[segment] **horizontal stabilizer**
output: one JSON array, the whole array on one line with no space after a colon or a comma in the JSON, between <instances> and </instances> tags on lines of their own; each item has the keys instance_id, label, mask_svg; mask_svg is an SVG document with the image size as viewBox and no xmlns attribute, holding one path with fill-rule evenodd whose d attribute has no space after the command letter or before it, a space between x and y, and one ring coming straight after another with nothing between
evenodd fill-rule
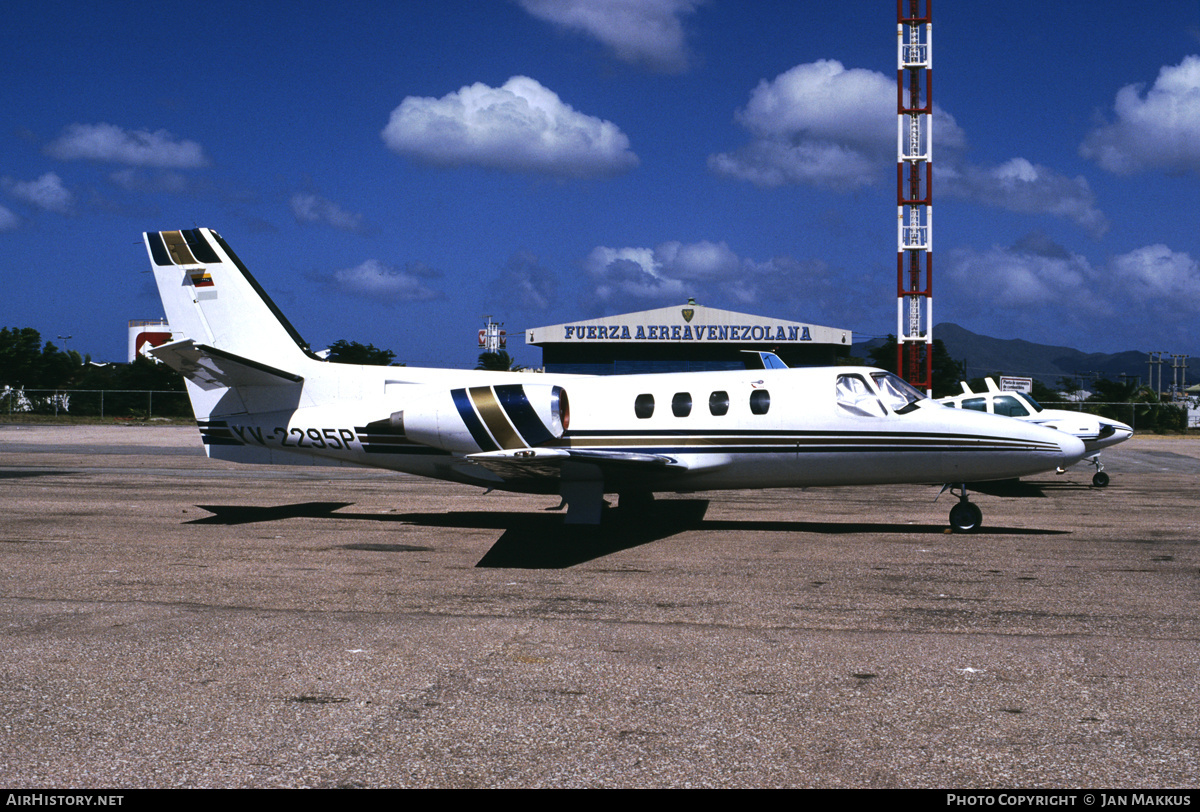
<instances>
[{"instance_id":1,"label":"horizontal stabilizer","mask_svg":"<svg viewBox=\"0 0 1200 812\"><path fill-rule=\"evenodd\" d=\"M187 339L159 346L148 352L182 374L202 389L209 390L242 386L279 386L303 383L303 377Z\"/></svg>"}]
</instances>

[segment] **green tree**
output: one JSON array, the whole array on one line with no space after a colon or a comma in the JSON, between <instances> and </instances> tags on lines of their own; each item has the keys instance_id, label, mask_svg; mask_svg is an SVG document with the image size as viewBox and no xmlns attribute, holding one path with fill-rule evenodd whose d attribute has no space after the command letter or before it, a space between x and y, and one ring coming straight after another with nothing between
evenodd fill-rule
<instances>
[{"instance_id":1,"label":"green tree","mask_svg":"<svg viewBox=\"0 0 1200 812\"><path fill-rule=\"evenodd\" d=\"M524 369L524 366L517 363L513 360L505 350L500 350L496 352L484 352L479 355L476 369L481 370L504 371L518 371Z\"/></svg>"},{"instance_id":2,"label":"green tree","mask_svg":"<svg viewBox=\"0 0 1200 812\"><path fill-rule=\"evenodd\" d=\"M935 338L933 342L932 381L933 398L943 397L955 394L961 391L959 384L964 375L964 365L954 360L946 349L943 341ZM884 343L869 351L871 365L897 374L897 343L895 335L889 335Z\"/></svg>"},{"instance_id":3,"label":"green tree","mask_svg":"<svg viewBox=\"0 0 1200 812\"><path fill-rule=\"evenodd\" d=\"M1040 403L1044 401L1056 401L1062 399L1062 393L1047 386L1039 380L1034 378L1031 395Z\"/></svg>"},{"instance_id":4,"label":"green tree","mask_svg":"<svg viewBox=\"0 0 1200 812\"><path fill-rule=\"evenodd\" d=\"M358 342L341 339L330 345L327 360L336 363L362 365L371 365L388 366L393 364L396 358L395 353L390 350L377 348L372 344L364 345Z\"/></svg>"},{"instance_id":5,"label":"green tree","mask_svg":"<svg viewBox=\"0 0 1200 812\"><path fill-rule=\"evenodd\" d=\"M82 368L82 360L77 352L62 352L53 344L47 341L43 346L38 330L27 328L0 328L0 385L35 389L44 388L59 388L69 386Z\"/></svg>"},{"instance_id":6,"label":"green tree","mask_svg":"<svg viewBox=\"0 0 1200 812\"><path fill-rule=\"evenodd\" d=\"M1060 389L1067 400L1076 400L1076 394L1082 389L1078 378L1067 376L1061 376L1058 381Z\"/></svg>"},{"instance_id":7,"label":"green tree","mask_svg":"<svg viewBox=\"0 0 1200 812\"><path fill-rule=\"evenodd\" d=\"M74 386L79 390L71 395L70 412L76 415L101 415L119 417L144 417L152 406L154 416L190 416L191 408L185 393L182 375L167 365L139 355L129 364L88 365L83 368Z\"/></svg>"}]
</instances>

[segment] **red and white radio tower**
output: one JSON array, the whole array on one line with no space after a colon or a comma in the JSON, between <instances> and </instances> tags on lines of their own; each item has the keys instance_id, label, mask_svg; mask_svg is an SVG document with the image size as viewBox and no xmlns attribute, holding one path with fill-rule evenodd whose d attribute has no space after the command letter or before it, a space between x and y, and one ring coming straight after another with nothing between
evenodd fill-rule
<instances>
[{"instance_id":1,"label":"red and white radio tower","mask_svg":"<svg viewBox=\"0 0 1200 812\"><path fill-rule=\"evenodd\" d=\"M932 393L932 203L931 0L898 0L898 301L897 354L899 375L918 388Z\"/></svg>"}]
</instances>

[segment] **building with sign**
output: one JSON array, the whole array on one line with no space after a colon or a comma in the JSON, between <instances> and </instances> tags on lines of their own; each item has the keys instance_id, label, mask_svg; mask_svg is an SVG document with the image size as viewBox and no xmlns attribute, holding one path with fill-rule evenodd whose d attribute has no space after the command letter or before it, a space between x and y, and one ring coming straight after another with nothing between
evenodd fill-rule
<instances>
[{"instance_id":1,"label":"building with sign","mask_svg":"<svg viewBox=\"0 0 1200 812\"><path fill-rule=\"evenodd\" d=\"M526 344L543 348L543 364L547 372L599 374L627 374L661 372L742 369L746 363L745 351L772 351L791 367L834 364L839 356L848 354L852 341L852 331L712 308L690 302L684 305L526 329Z\"/></svg>"}]
</instances>

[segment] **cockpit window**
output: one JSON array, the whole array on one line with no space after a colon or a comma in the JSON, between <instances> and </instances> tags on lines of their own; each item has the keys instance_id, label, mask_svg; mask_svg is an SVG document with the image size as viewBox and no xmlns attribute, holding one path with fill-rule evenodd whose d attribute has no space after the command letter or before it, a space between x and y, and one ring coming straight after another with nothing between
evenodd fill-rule
<instances>
[{"instance_id":1,"label":"cockpit window","mask_svg":"<svg viewBox=\"0 0 1200 812\"><path fill-rule=\"evenodd\" d=\"M1019 393L1018 397L1027 403L1031 408L1033 413L1042 412L1043 408L1039 402L1030 394L1026 393Z\"/></svg>"},{"instance_id":2,"label":"cockpit window","mask_svg":"<svg viewBox=\"0 0 1200 812\"><path fill-rule=\"evenodd\" d=\"M980 397L978 398L963 399L960 406L964 409L982 412L987 412L986 398Z\"/></svg>"},{"instance_id":3,"label":"cockpit window","mask_svg":"<svg viewBox=\"0 0 1200 812\"><path fill-rule=\"evenodd\" d=\"M897 414L905 414L917 408L917 402L924 399L926 395L892 373L874 371L871 375L880 391L881 396L885 404Z\"/></svg>"},{"instance_id":4,"label":"cockpit window","mask_svg":"<svg viewBox=\"0 0 1200 812\"><path fill-rule=\"evenodd\" d=\"M885 416L886 412L882 404L865 380L859 374L842 374L837 377L836 388L836 397L838 408L850 414L871 417L878 416Z\"/></svg>"},{"instance_id":5,"label":"cockpit window","mask_svg":"<svg viewBox=\"0 0 1200 812\"><path fill-rule=\"evenodd\" d=\"M994 414L1013 417L1024 417L1029 415L1029 411L1019 399L1011 395L997 395L994 400Z\"/></svg>"}]
</instances>

